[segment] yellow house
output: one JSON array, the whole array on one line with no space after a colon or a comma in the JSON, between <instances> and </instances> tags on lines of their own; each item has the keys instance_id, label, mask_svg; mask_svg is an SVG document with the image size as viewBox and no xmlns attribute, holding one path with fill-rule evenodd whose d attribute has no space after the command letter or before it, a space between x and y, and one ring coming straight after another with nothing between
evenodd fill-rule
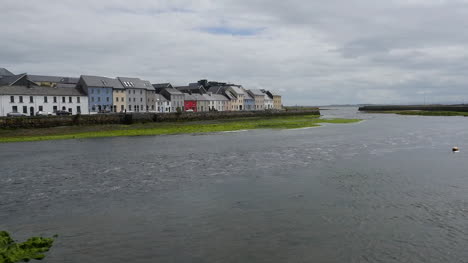
<instances>
[{"instance_id":1,"label":"yellow house","mask_svg":"<svg viewBox=\"0 0 468 263\"><path fill-rule=\"evenodd\" d=\"M113 90L113 112L124 112L127 107L127 96L124 88L118 88L114 87Z\"/></svg>"},{"instance_id":2,"label":"yellow house","mask_svg":"<svg viewBox=\"0 0 468 263\"><path fill-rule=\"evenodd\" d=\"M282 109L282 99L281 95L280 95L275 92L267 91L267 95L271 98L273 99L273 109L280 110Z\"/></svg>"}]
</instances>

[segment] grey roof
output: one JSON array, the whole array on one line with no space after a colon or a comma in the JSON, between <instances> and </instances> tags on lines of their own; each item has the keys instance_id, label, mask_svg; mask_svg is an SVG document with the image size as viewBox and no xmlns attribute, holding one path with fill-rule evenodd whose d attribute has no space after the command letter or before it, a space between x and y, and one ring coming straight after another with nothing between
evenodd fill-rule
<instances>
[{"instance_id":1,"label":"grey roof","mask_svg":"<svg viewBox=\"0 0 468 263\"><path fill-rule=\"evenodd\" d=\"M213 86L208 89L208 92L212 92L214 94L224 94L227 88L226 86Z\"/></svg>"},{"instance_id":2,"label":"grey roof","mask_svg":"<svg viewBox=\"0 0 468 263\"><path fill-rule=\"evenodd\" d=\"M236 94L234 95L241 95L245 94L244 90L240 87L236 86L229 86Z\"/></svg>"},{"instance_id":3,"label":"grey roof","mask_svg":"<svg viewBox=\"0 0 468 263\"><path fill-rule=\"evenodd\" d=\"M268 91L268 93L269 93L273 96L281 96L278 92L274 91Z\"/></svg>"},{"instance_id":4,"label":"grey roof","mask_svg":"<svg viewBox=\"0 0 468 263\"><path fill-rule=\"evenodd\" d=\"M249 95L250 94L246 92L244 95L244 100L253 100L253 97Z\"/></svg>"},{"instance_id":5,"label":"grey roof","mask_svg":"<svg viewBox=\"0 0 468 263\"><path fill-rule=\"evenodd\" d=\"M22 86L0 86L0 95L28 95L51 96L86 96L85 92L81 88L73 87L60 87L62 88L54 87L49 87L37 86L35 85L30 87Z\"/></svg>"},{"instance_id":6,"label":"grey roof","mask_svg":"<svg viewBox=\"0 0 468 263\"><path fill-rule=\"evenodd\" d=\"M0 76L13 76L14 74L5 68L0 68Z\"/></svg>"},{"instance_id":7,"label":"grey roof","mask_svg":"<svg viewBox=\"0 0 468 263\"><path fill-rule=\"evenodd\" d=\"M207 100L214 101L228 101L228 98L226 96L219 94L205 94L203 95Z\"/></svg>"},{"instance_id":8,"label":"grey roof","mask_svg":"<svg viewBox=\"0 0 468 263\"><path fill-rule=\"evenodd\" d=\"M262 96L265 94L259 89L252 89L248 90L248 91L255 96Z\"/></svg>"},{"instance_id":9,"label":"grey roof","mask_svg":"<svg viewBox=\"0 0 468 263\"><path fill-rule=\"evenodd\" d=\"M22 78L26 75L13 75L11 76L7 76L0 78L0 85L10 85L12 84L21 78Z\"/></svg>"},{"instance_id":10,"label":"grey roof","mask_svg":"<svg viewBox=\"0 0 468 263\"><path fill-rule=\"evenodd\" d=\"M192 96L192 94L184 93L184 100L187 100L185 101L190 100L197 101L197 98L194 93Z\"/></svg>"},{"instance_id":11,"label":"grey roof","mask_svg":"<svg viewBox=\"0 0 468 263\"><path fill-rule=\"evenodd\" d=\"M82 75L81 78L86 84L89 87L99 87L119 89L124 89L124 88L120 82L116 79L98 76L96 76Z\"/></svg>"},{"instance_id":12,"label":"grey roof","mask_svg":"<svg viewBox=\"0 0 468 263\"><path fill-rule=\"evenodd\" d=\"M80 78L69 77L57 76L53 76L33 75L28 75L28 79L31 81L36 82L46 82L59 83L74 84L78 83L79 79Z\"/></svg>"},{"instance_id":13,"label":"grey roof","mask_svg":"<svg viewBox=\"0 0 468 263\"><path fill-rule=\"evenodd\" d=\"M164 95L159 94L155 94L156 98L156 100L163 101L161 102L170 101L163 96Z\"/></svg>"},{"instance_id":14,"label":"grey roof","mask_svg":"<svg viewBox=\"0 0 468 263\"><path fill-rule=\"evenodd\" d=\"M147 89L151 88L151 90L154 90L154 88L147 80L146 82L138 78L121 77L117 77L117 78L123 86L124 88L139 89ZM146 86L149 84L151 86Z\"/></svg>"},{"instance_id":15,"label":"grey roof","mask_svg":"<svg viewBox=\"0 0 468 263\"><path fill-rule=\"evenodd\" d=\"M172 88L172 85L169 83L160 83L158 84L153 84L151 85L155 88Z\"/></svg>"},{"instance_id":16,"label":"grey roof","mask_svg":"<svg viewBox=\"0 0 468 263\"><path fill-rule=\"evenodd\" d=\"M172 95L179 95L184 94L178 90L174 88L165 88L165 92L166 91Z\"/></svg>"},{"instance_id":17,"label":"grey roof","mask_svg":"<svg viewBox=\"0 0 468 263\"><path fill-rule=\"evenodd\" d=\"M207 92L205 88L201 85L192 85L188 86L183 86L173 87L176 89L182 92L196 93L203 94Z\"/></svg>"}]
</instances>

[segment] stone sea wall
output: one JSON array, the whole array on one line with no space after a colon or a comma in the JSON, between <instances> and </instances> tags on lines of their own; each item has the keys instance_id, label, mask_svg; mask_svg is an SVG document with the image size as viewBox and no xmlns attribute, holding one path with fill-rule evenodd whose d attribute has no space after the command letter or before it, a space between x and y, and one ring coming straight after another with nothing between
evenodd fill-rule
<instances>
[{"instance_id":1,"label":"stone sea wall","mask_svg":"<svg viewBox=\"0 0 468 263\"><path fill-rule=\"evenodd\" d=\"M12 129L21 128L45 128L61 126L86 125L124 124L155 122L198 121L250 117L290 116L311 114L312 115L320 115L320 111L318 109L314 110L292 111L250 111L228 112L210 112L156 113L141 113L121 114L117 113L113 114L101 114L85 115L63 116L31 117L4 117L0 118L0 128L8 128Z\"/></svg>"}]
</instances>

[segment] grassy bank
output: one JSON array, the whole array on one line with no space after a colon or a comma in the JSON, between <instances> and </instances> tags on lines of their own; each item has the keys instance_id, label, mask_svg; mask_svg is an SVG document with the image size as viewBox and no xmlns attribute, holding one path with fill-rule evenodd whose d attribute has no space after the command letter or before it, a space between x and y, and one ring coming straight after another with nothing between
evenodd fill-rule
<instances>
[{"instance_id":1,"label":"grassy bank","mask_svg":"<svg viewBox=\"0 0 468 263\"><path fill-rule=\"evenodd\" d=\"M365 111L368 113L376 113L393 114L406 115L427 116L468 116L468 112L445 111L434 111L414 110L410 110L400 111L395 110L391 111Z\"/></svg>"},{"instance_id":2,"label":"grassy bank","mask_svg":"<svg viewBox=\"0 0 468 263\"><path fill-rule=\"evenodd\" d=\"M207 121L166 123L153 123L126 125L107 125L85 126L72 126L36 129L0 129L0 143L5 142L37 141L48 140L77 139L105 137L128 136L139 136L156 135L215 132L257 129L289 129L319 126L320 123L351 123L361 121L354 119L322 119L318 116L314 115L307 115L303 116L258 117L225 120Z\"/></svg>"}]
</instances>

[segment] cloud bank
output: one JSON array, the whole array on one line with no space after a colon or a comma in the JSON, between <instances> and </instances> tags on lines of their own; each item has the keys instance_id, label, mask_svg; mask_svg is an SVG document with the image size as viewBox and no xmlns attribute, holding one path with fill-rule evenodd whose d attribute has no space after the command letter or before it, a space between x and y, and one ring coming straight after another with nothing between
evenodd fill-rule
<instances>
[{"instance_id":1,"label":"cloud bank","mask_svg":"<svg viewBox=\"0 0 468 263\"><path fill-rule=\"evenodd\" d=\"M140 77L155 82L168 82L181 85L203 78L238 83L248 88L264 88L282 92L285 105L313 105L359 103L435 103L447 102L460 103L468 100L468 15L468 2L459 0L377 0L319 1L293 0L288 1L244 0L159 1L141 0L130 1L116 0L83 1L61 0L3 0L1 4L0 67L5 67L16 73L47 74L74 76L85 74Z\"/></svg>"}]
</instances>

